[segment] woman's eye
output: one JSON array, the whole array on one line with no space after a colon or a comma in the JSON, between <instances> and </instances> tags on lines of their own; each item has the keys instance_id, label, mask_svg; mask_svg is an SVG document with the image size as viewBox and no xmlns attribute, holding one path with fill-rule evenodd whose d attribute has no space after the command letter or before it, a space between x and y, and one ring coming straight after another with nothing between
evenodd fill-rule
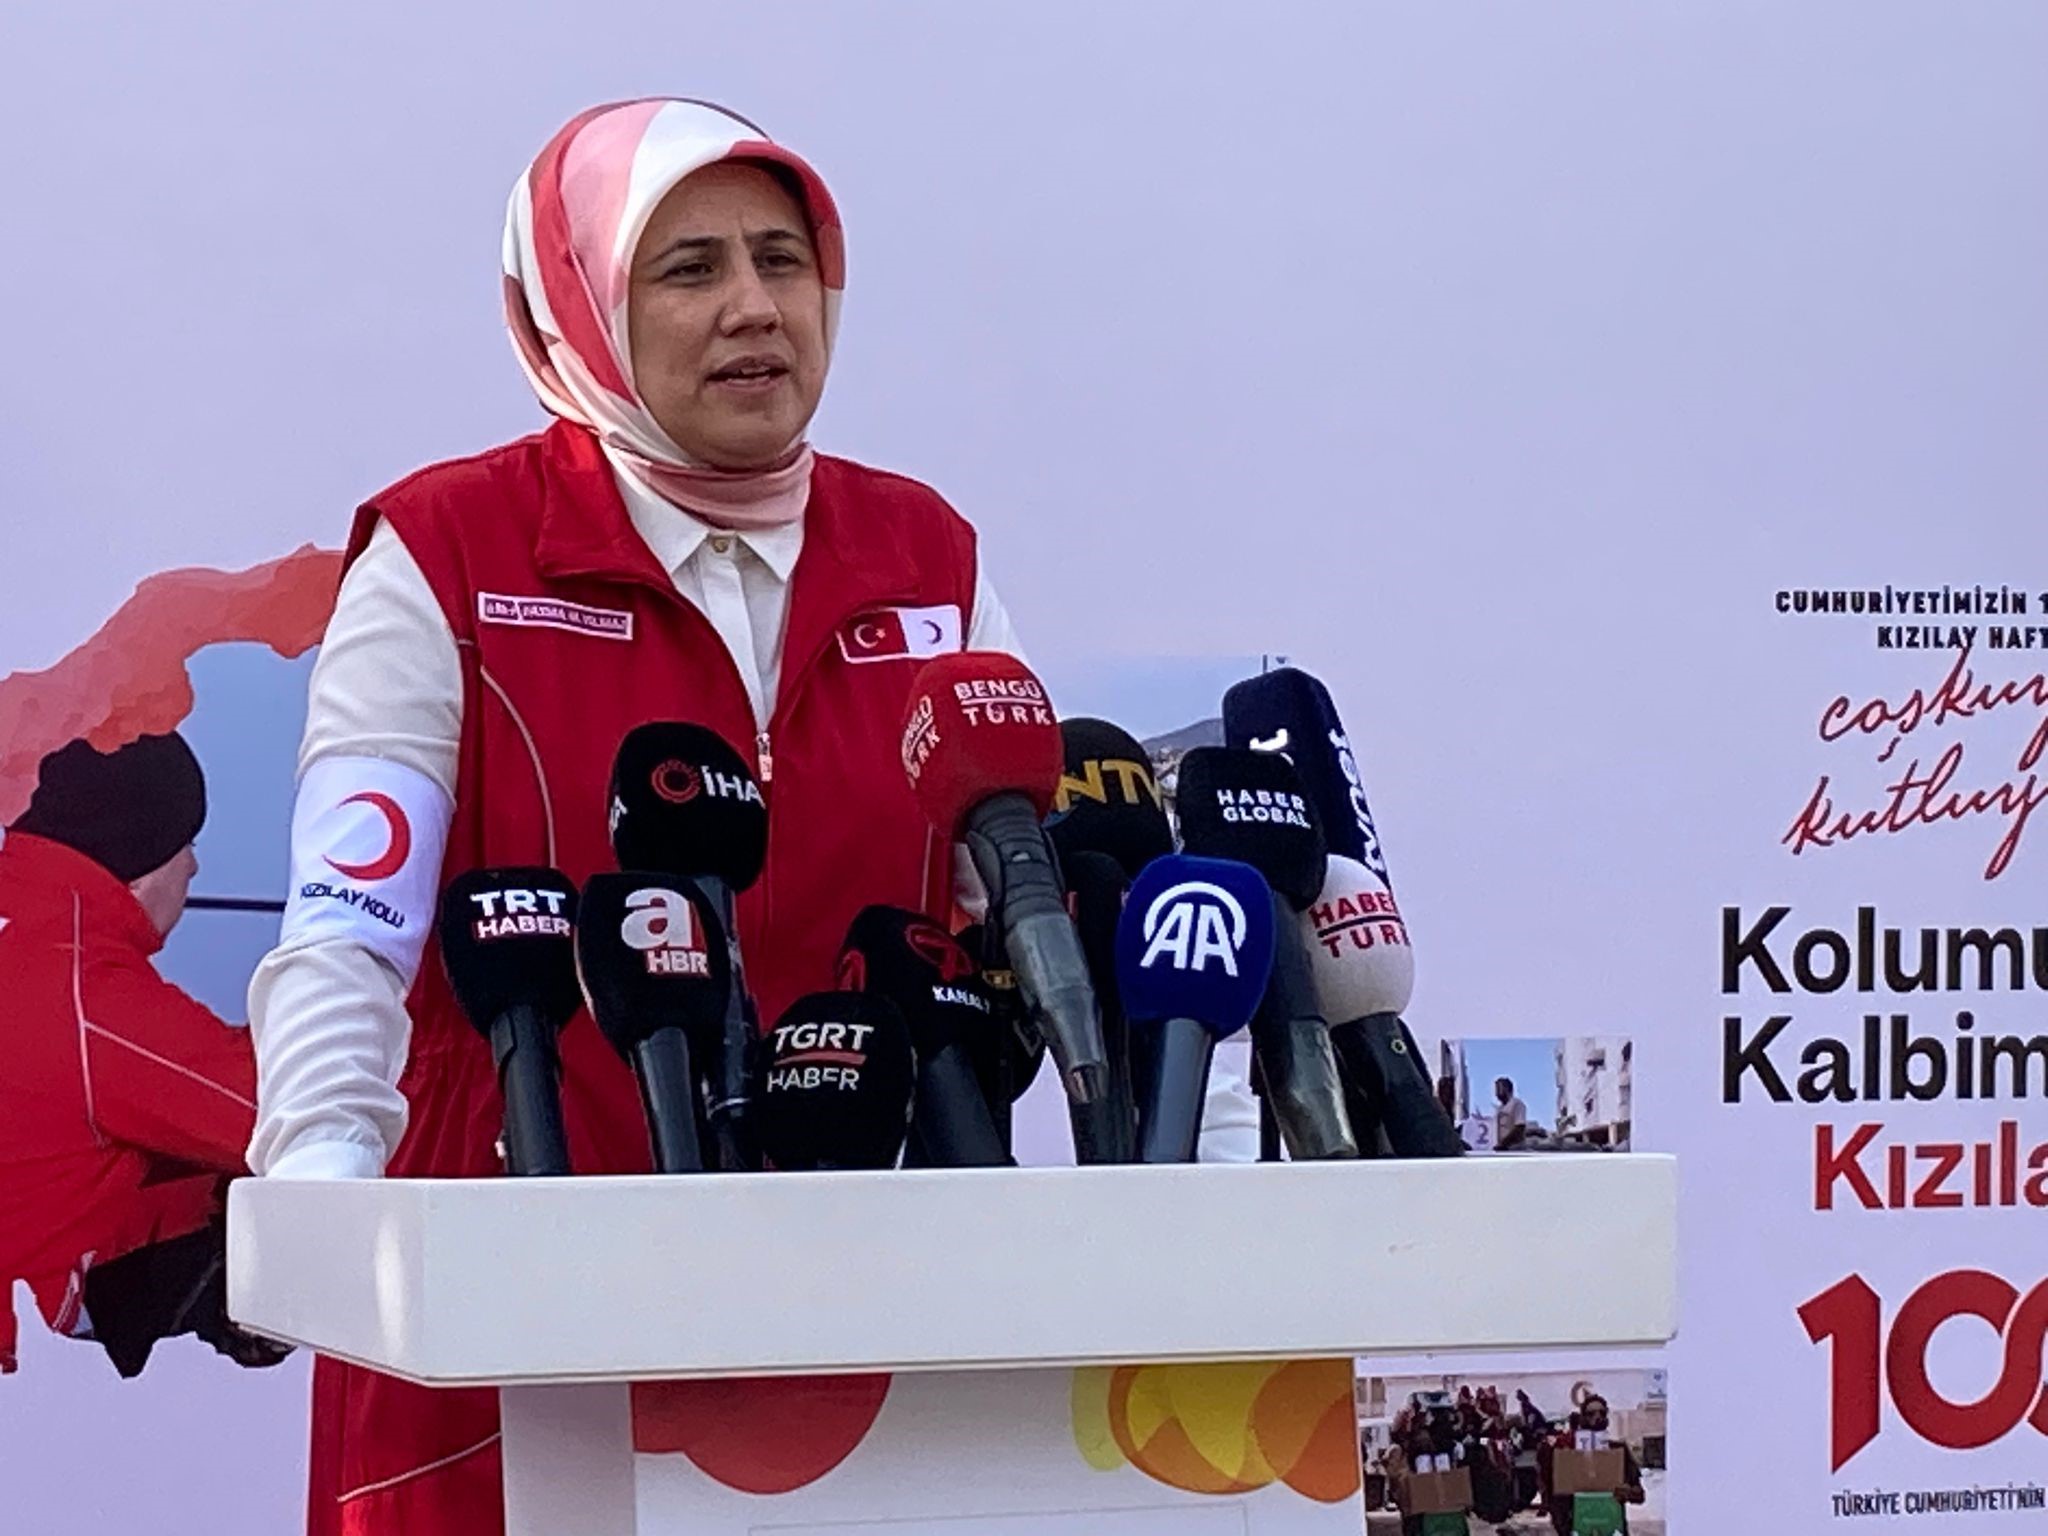
<instances>
[{"instance_id":1,"label":"woman's eye","mask_svg":"<svg viewBox=\"0 0 2048 1536\"><path fill-rule=\"evenodd\" d=\"M709 274L711 270L710 263L702 261L688 261L672 267L666 275L672 277L699 278Z\"/></svg>"}]
</instances>

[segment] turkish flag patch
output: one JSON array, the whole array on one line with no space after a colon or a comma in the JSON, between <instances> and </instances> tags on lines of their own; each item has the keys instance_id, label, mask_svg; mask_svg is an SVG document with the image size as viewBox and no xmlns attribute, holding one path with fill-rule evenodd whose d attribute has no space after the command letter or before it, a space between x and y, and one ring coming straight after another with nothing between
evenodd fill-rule
<instances>
[{"instance_id":1,"label":"turkish flag patch","mask_svg":"<svg viewBox=\"0 0 2048 1536\"><path fill-rule=\"evenodd\" d=\"M962 621L959 606L949 604L931 607L906 607L871 610L848 621L838 632L838 644L844 659L855 664L903 659L926 658L962 650Z\"/></svg>"}]
</instances>

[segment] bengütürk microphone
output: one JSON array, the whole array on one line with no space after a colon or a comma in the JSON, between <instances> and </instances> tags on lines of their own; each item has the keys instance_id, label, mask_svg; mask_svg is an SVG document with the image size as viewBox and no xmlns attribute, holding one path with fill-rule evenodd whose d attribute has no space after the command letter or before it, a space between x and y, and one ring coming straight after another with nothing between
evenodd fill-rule
<instances>
[{"instance_id":1,"label":"beng\u00fct\u00fcrk microphone","mask_svg":"<svg viewBox=\"0 0 2048 1536\"><path fill-rule=\"evenodd\" d=\"M1062 741L1043 686L1017 658L994 652L961 652L930 661L913 682L902 740L902 758L907 777L925 812L942 834L965 840L990 900L990 922L998 926L1021 991L1056 1060L1068 1098L1080 1104L1100 1096L1106 1086L1107 1064L1096 999L1043 826L1060 776Z\"/></svg>"},{"instance_id":2,"label":"beng\u00fct\u00fcrk microphone","mask_svg":"<svg viewBox=\"0 0 2048 1536\"><path fill-rule=\"evenodd\" d=\"M1088 1103L1068 1105L1078 1164L1086 1165L1135 1162L1137 1155L1131 1040L1118 990L1117 934L1130 881L1123 866L1108 854L1084 848L1059 855L1070 907L1099 1006L1108 1072L1103 1094Z\"/></svg>"},{"instance_id":3,"label":"beng\u00fct\u00fcrk microphone","mask_svg":"<svg viewBox=\"0 0 2048 1536\"><path fill-rule=\"evenodd\" d=\"M578 978L598 1029L633 1069L641 1088L657 1172L699 1172L705 1167L698 1120L699 1092L691 1061L707 1042L718 1041L727 1016L732 980L727 945L713 903L692 881L669 873L628 871L593 875L581 893L575 946Z\"/></svg>"},{"instance_id":4,"label":"beng\u00fct\u00fcrk microphone","mask_svg":"<svg viewBox=\"0 0 2048 1536\"><path fill-rule=\"evenodd\" d=\"M749 1091L748 1062L756 1025L738 937L737 895L758 880L766 857L767 813L761 788L739 753L717 733L700 725L655 721L628 731L615 757L609 797L611 842L621 869L662 871L690 878L715 904L732 979L719 1032L701 1045L697 1065L707 1084L718 1165L730 1171L758 1165L744 1125Z\"/></svg>"},{"instance_id":5,"label":"beng\u00fct\u00fcrk microphone","mask_svg":"<svg viewBox=\"0 0 2048 1536\"><path fill-rule=\"evenodd\" d=\"M776 1170L891 1169L901 1154L912 1107L914 1056L909 1029L899 1012L884 998L852 992L831 992L802 997L787 1010L756 1050L760 1070L754 1087L755 1121L762 1149Z\"/></svg>"},{"instance_id":6,"label":"beng\u00fct\u00fcrk microphone","mask_svg":"<svg viewBox=\"0 0 2048 1536\"><path fill-rule=\"evenodd\" d=\"M1266 879L1277 934L1272 975L1252 1027L1255 1061L1291 1156L1298 1160L1357 1157L1359 1153L1325 1019L1318 1010L1309 960L1292 914L1308 906L1322 888L1327 855L1318 821L1292 765L1282 756L1241 749L1198 747L1186 753L1179 767L1176 803L1187 852L1248 863Z\"/></svg>"},{"instance_id":7,"label":"beng\u00fct\u00fcrk microphone","mask_svg":"<svg viewBox=\"0 0 2048 1536\"><path fill-rule=\"evenodd\" d=\"M917 1060L911 1134L921 1149L920 1165L943 1167L1003 1166L1013 1162L983 1086L990 1060L1000 1048L992 1004L976 978L974 964L955 939L923 914L889 906L871 905L855 916L839 958L840 986L885 1000L900 1013L908 1028Z\"/></svg>"},{"instance_id":8,"label":"beng\u00fct\u00fcrk microphone","mask_svg":"<svg viewBox=\"0 0 2048 1536\"><path fill-rule=\"evenodd\" d=\"M571 1172L561 1106L558 1034L581 1006L574 961L575 888L561 872L543 866L470 870L451 881L442 898L438 930L443 963L455 997L474 1027L490 1042L504 1106L504 1155L508 1174L559 1175Z\"/></svg>"},{"instance_id":9,"label":"beng\u00fct\u00fcrk microphone","mask_svg":"<svg viewBox=\"0 0 2048 1536\"><path fill-rule=\"evenodd\" d=\"M1391 885L1381 844L1367 801L1357 760L1327 688L1311 674L1285 666L1234 685L1224 694L1223 723L1228 746L1281 753L1293 762L1322 825L1330 853L1359 861Z\"/></svg>"},{"instance_id":10,"label":"beng\u00fct\u00fcrk microphone","mask_svg":"<svg viewBox=\"0 0 2048 1536\"><path fill-rule=\"evenodd\" d=\"M1173 835L1149 756L1139 742L1120 727L1099 719L1080 717L1060 722L1064 763L1046 828L1063 865L1071 874L1072 857L1085 850L1105 854L1117 861L1127 878L1133 878L1153 860L1174 852Z\"/></svg>"},{"instance_id":11,"label":"beng\u00fct\u00fcrk microphone","mask_svg":"<svg viewBox=\"0 0 2048 1536\"><path fill-rule=\"evenodd\" d=\"M1457 1156L1463 1152L1462 1140L1433 1092L1427 1068L1401 1016L1413 991L1414 964L1407 931L1390 890L1374 871L1355 860L1331 856L1323 890L1300 918L1321 1009L1331 1022L1331 1040L1345 1084L1354 1131L1361 1137L1380 1131L1394 1155L1405 1157Z\"/></svg>"},{"instance_id":12,"label":"beng\u00fct\u00fcrk microphone","mask_svg":"<svg viewBox=\"0 0 2048 1536\"><path fill-rule=\"evenodd\" d=\"M1134 1039L1146 1042L1136 1056L1144 1065L1137 1086L1140 1162L1189 1162L1195 1159L1215 1044L1248 1024L1269 987L1276 937L1271 889L1258 871L1239 862L1171 854L1148 865L1132 887L1117 934L1117 972Z\"/></svg>"}]
</instances>

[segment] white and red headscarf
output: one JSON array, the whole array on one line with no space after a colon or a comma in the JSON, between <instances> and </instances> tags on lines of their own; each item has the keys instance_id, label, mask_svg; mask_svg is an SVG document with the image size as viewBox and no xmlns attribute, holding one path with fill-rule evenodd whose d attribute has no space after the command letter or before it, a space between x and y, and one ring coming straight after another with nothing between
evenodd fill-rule
<instances>
[{"instance_id":1,"label":"white and red headscarf","mask_svg":"<svg viewBox=\"0 0 2048 1536\"><path fill-rule=\"evenodd\" d=\"M824 335L829 355L845 278L844 241L836 205L810 165L737 115L703 102L655 98L603 105L580 114L553 137L512 191L503 246L507 319L520 362L545 408L594 432L614 456L668 499L723 522L783 521L799 512L809 476L809 448L792 443L788 460L767 471L739 473L711 470L687 456L648 411L634 383L628 324L631 262L646 223L664 196L689 174L720 161L739 158L787 168L800 185L825 292Z\"/></svg>"}]
</instances>

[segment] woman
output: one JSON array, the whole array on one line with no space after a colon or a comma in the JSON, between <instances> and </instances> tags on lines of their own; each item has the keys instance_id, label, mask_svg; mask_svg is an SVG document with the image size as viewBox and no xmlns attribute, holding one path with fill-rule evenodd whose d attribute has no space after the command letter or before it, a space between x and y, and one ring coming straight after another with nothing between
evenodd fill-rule
<instances>
[{"instance_id":1,"label":"woman","mask_svg":"<svg viewBox=\"0 0 2048 1536\"><path fill-rule=\"evenodd\" d=\"M951 915L953 854L927 827L900 769L900 722L917 663L907 635L935 648L1015 649L1009 622L980 569L974 530L926 486L812 452L804 437L825 381L845 266L838 213L814 170L741 119L703 103L654 99L595 108L558 132L513 191L503 250L508 319L522 366L555 423L539 435L420 472L374 497L358 513L336 610L313 674L293 831L292 898L280 939L250 987L260 1095L250 1166L271 1177L491 1176L500 1111L490 1059L456 1009L438 964L421 964L440 886L454 873L485 864L553 864L577 882L610 865L606 780L621 736L647 719L692 719L751 752L771 810L767 869L740 903L740 933L762 1018L770 1022L799 994L831 986L836 948L860 907L880 902ZM424 1391L323 1359L316 1364L311 1519L314 1533L492 1536L502 1528L495 1393ZM565 1123L579 1173L646 1171L646 1132L633 1079L582 1020L562 1036ZM1245 1084L1218 1080L1208 1119L1253 1155Z\"/></svg>"}]
</instances>

